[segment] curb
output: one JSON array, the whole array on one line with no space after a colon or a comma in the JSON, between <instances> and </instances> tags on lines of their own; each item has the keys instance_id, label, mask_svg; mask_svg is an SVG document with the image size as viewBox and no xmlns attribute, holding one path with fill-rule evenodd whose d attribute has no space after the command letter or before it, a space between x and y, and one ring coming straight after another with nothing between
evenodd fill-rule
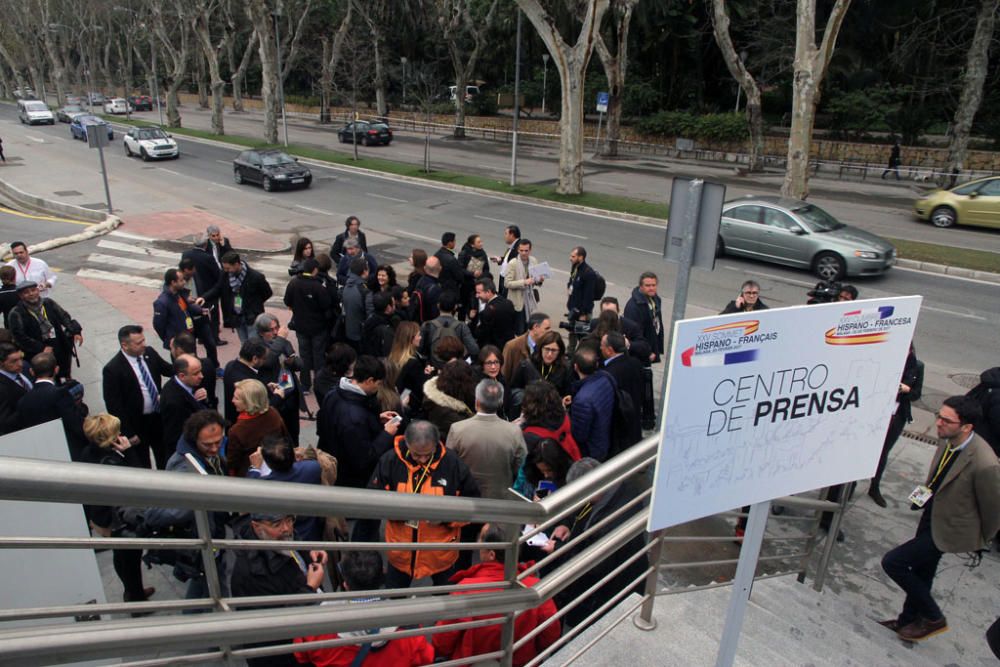
<instances>
[{"instance_id":1,"label":"curb","mask_svg":"<svg viewBox=\"0 0 1000 667\"><path fill-rule=\"evenodd\" d=\"M934 263L900 258L896 261L898 267L931 273L951 276L982 281L991 283L1000 284L1000 273L995 273Z\"/></svg>"},{"instance_id":2,"label":"curb","mask_svg":"<svg viewBox=\"0 0 1000 667\"><path fill-rule=\"evenodd\" d=\"M86 222L95 223L78 233L47 240L29 246L29 252L40 252L83 241L107 234L121 225L122 221L118 216L104 213L60 202L45 199L25 192L0 179L0 197L14 203L19 208L50 215L57 215ZM9 243L1 243L0 248L0 257L7 261L11 256Z\"/></svg>"}]
</instances>

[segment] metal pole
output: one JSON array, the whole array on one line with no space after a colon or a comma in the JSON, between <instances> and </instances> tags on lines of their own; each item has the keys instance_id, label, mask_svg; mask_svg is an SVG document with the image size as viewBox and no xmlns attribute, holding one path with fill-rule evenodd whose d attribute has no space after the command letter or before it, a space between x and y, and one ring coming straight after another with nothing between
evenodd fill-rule
<instances>
[{"instance_id":1,"label":"metal pole","mask_svg":"<svg viewBox=\"0 0 1000 667\"><path fill-rule=\"evenodd\" d=\"M600 139L601 129L603 118L603 112L599 112L599 124L597 130L597 134L595 140L595 155L600 152Z\"/></svg>"},{"instance_id":2,"label":"metal pole","mask_svg":"<svg viewBox=\"0 0 1000 667\"><path fill-rule=\"evenodd\" d=\"M813 586L814 590L821 591L823 587L829 564L832 556L832 552L836 544L836 538L839 533L844 513L845 513L850 494L849 494L851 483L842 485L841 494L839 500L839 510L835 512L830 524L827 534L826 541L818 566Z\"/></svg>"},{"instance_id":3,"label":"metal pole","mask_svg":"<svg viewBox=\"0 0 1000 667\"><path fill-rule=\"evenodd\" d=\"M281 46L279 34L279 23L280 13L274 13L277 66L278 91L281 110L284 140L284 146L288 148L288 130L283 91L283 82L281 52Z\"/></svg>"},{"instance_id":4,"label":"metal pole","mask_svg":"<svg viewBox=\"0 0 1000 667\"><path fill-rule=\"evenodd\" d=\"M518 538L520 526L514 525L503 525L505 538L510 540L510 545L505 548L504 563L504 579L510 583L512 588L516 588L518 584ZM513 646L515 639L515 616L512 612L505 615L505 620L502 627L500 648L504 651L504 655L500 660L501 667L511 667L513 663Z\"/></svg>"},{"instance_id":5,"label":"metal pole","mask_svg":"<svg viewBox=\"0 0 1000 667\"><path fill-rule=\"evenodd\" d=\"M520 77L522 29L522 12L518 8L517 14L516 49L515 76L514 103L514 110L512 128L512 142L511 165L510 184L513 188L517 183L517 154L518 124L520 109L519 103L520 91Z\"/></svg>"},{"instance_id":6,"label":"metal pole","mask_svg":"<svg viewBox=\"0 0 1000 667\"><path fill-rule=\"evenodd\" d=\"M644 595L649 596L644 600L640 613L633 618L633 624L638 628L645 631L654 630L657 626L657 621L652 618L652 614L658 582L662 554L664 530L659 530L654 532L651 539L657 543L649 550L649 558L653 567L652 571L648 574L644 586Z\"/></svg>"},{"instance_id":7,"label":"metal pole","mask_svg":"<svg viewBox=\"0 0 1000 667\"><path fill-rule=\"evenodd\" d=\"M113 213L111 198L106 167L103 150L103 144L102 142L107 141L106 135L98 141L98 148L104 187L106 196L107 208L109 216ZM102 125L93 125L91 128L102 133L107 132Z\"/></svg>"},{"instance_id":8,"label":"metal pole","mask_svg":"<svg viewBox=\"0 0 1000 667\"><path fill-rule=\"evenodd\" d=\"M733 582L733 587L716 663L716 667L731 667L734 661L746 608L751 592L760 549L770 508L771 502L765 501L751 506L736 573Z\"/></svg>"}]
</instances>

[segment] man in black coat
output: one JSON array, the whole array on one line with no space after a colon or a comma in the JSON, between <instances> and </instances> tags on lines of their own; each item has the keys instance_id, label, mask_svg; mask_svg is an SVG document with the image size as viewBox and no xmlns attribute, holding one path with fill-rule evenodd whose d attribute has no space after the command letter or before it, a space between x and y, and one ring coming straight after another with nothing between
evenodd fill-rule
<instances>
[{"instance_id":1,"label":"man in black coat","mask_svg":"<svg viewBox=\"0 0 1000 667\"><path fill-rule=\"evenodd\" d=\"M23 353L14 345L10 343L0 343L0 436L19 430L20 424L17 408L19 401L31 390L32 382L23 373Z\"/></svg>"},{"instance_id":2,"label":"man in black coat","mask_svg":"<svg viewBox=\"0 0 1000 667\"><path fill-rule=\"evenodd\" d=\"M345 232L338 234L331 247L329 255L334 265L338 264L345 254L344 249L345 240L352 239L356 240L362 252L367 253L368 249L366 238L364 233L360 231L361 222L357 216L351 215L345 220Z\"/></svg>"},{"instance_id":3,"label":"man in black coat","mask_svg":"<svg viewBox=\"0 0 1000 667\"><path fill-rule=\"evenodd\" d=\"M118 338L121 349L102 369L102 388L106 410L121 420L121 433L129 439L138 461L144 466L150 467L150 452L157 456L157 468L165 469L168 458L162 447L162 423L159 409L160 389L164 378L173 375L173 367L152 348L147 346L142 327L137 325L127 325L118 330Z\"/></svg>"},{"instance_id":4,"label":"man in black coat","mask_svg":"<svg viewBox=\"0 0 1000 667\"><path fill-rule=\"evenodd\" d=\"M207 392L199 387L203 377L201 364L196 356L183 354L174 360L173 364L175 375L163 385L160 400L160 406L163 428L162 444L168 460L176 450L176 445L183 432L184 424L191 415L207 408Z\"/></svg>"},{"instance_id":5,"label":"man in black coat","mask_svg":"<svg viewBox=\"0 0 1000 667\"><path fill-rule=\"evenodd\" d=\"M394 332L392 327L391 318L394 312L394 301L391 295L385 292L378 292L372 296L373 313L365 321L362 327L361 352L378 358L388 357L394 338Z\"/></svg>"},{"instance_id":6,"label":"man in black coat","mask_svg":"<svg viewBox=\"0 0 1000 667\"><path fill-rule=\"evenodd\" d=\"M604 360L604 370L614 377L619 389L627 393L632 398L633 404L637 410L641 409L644 393L643 365L635 358L627 354L626 339L620 332L609 332L602 337L600 345L601 356Z\"/></svg>"},{"instance_id":7,"label":"man in black coat","mask_svg":"<svg viewBox=\"0 0 1000 667\"><path fill-rule=\"evenodd\" d=\"M658 363L664 351L664 337L661 300L657 293L658 285L658 279L655 273L646 271L640 275L639 284L633 291L631 297L625 307L624 315L638 324L643 338L651 347L648 359L650 363Z\"/></svg>"},{"instance_id":8,"label":"man in black coat","mask_svg":"<svg viewBox=\"0 0 1000 667\"><path fill-rule=\"evenodd\" d=\"M193 298L185 287L185 280L180 270L171 268L165 271L163 289L153 303L153 327L161 339L164 349L170 350L170 341L177 335L183 332L189 332L202 342L208 357L218 367L218 359L214 333L211 332L209 316L203 311L204 297Z\"/></svg>"},{"instance_id":9,"label":"man in black coat","mask_svg":"<svg viewBox=\"0 0 1000 667\"><path fill-rule=\"evenodd\" d=\"M413 313L410 319L420 324L435 318L440 314L437 305L443 290L440 282L441 270L441 262L435 255L427 259L424 269L424 274L418 281L411 299L411 306Z\"/></svg>"},{"instance_id":10,"label":"man in black coat","mask_svg":"<svg viewBox=\"0 0 1000 667\"><path fill-rule=\"evenodd\" d=\"M3 315L4 327L9 329L8 319L8 315L11 309L18 304L19 300L16 289L16 270L11 266L5 265L0 267L0 311Z\"/></svg>"},{"instance_id":11,"label":"man in black coat","mask_svg":"<svg viewBox=\"0 0 1000 667\"><path fill-rule=\"evenodd\" d=\"M318 447L336 457L338 462L338 473L336 485L357 488L366 487L381 456L392 448L394 438L399 424L393 420L397 413L387 411L380 414L374 397L385 376L385 367L379 360L367 355L362 355L355 361L353 378L342 378L338 387L330 391L324 398L317 421Z\"/></svg>"},{"instance_id":12,"label":"man in black coat","mask_svg":"<svg viewBox=\"0 0 1000 667\"><path fill-rule=\"evenodd\" d=\"M223 377L224 396L223 401L223 413L227 421L231 424L235 423L238 416L237 410L232 402L236 383L246 379L254 379L266 383L260 375L260 369L263 364L268 353L267 347L260 339L252 339L243 343L239 352L238 358L231 361L225 366ZM269 398L272 393L269 387Z\"/></svg>"},{"instance_id":13,"label":"man in black coat","mask_svg":"<svg viewBox=\"0 0 1000 667\"><path fill-rule=\"evenodd\" d=\"M442 235L441 246L434 255L439 261L441 265L441 272L439 278L442 291L451 291L456 295L461 295L463 285L466 280L471 280L472 275L461 266L454 251L456 243L456 235L452 232L446 232ZM465 313L460 311L460 319L464 319Z\"/></svg>"},{"instance_id":14,"label":"man in black coat","mask_svg":"<svg viewBox=\"0 0 1000 667\"><path fill-rule=\"evenodd\" d=\"M283 299L286 306L291 309L299 354L303 364L301 379L303 390L307 392L311 390L313 373L319 371L323 365L325 353L328 346L332 327L332 302L329 291L318 277L319 265L317 259L309 258L302 263L301 272L288 283Z\"/></svg>"},{"instance_id":15,"label":"man in black coat","mask_svg":"<svg viewBox=\"0 0 1000 667\"><path fill-rule=\"evenodd\" d=\"M18 400L17 409L19 420L19 428L27 428L58 419L62 421L70 456L73 461L83 461L81 456L88 443L83 431L83 414L77 409L73 398L65 387L56 386L54 379L58 371L55 355L44 352L33 357L31 371L34 377L34 387Z\"/></svg>"},{"instance_id":16,"label":"man in black coat","mask_svg":"<svg viewBox=\"0 0 1000 667\"><path fill-rule=\"evenodd\" d=\"M507 298L498 295L494 281L489 278L481 278L476 281L475 293L480 307L478 311L470 312L474 327L474 333L480 348L489 345L493 345L502 350L508 341L516 337L517 321L517 314L512 304Z\"/></svg>"},{"instance_id":17,"label":"man in black coat","mask_svg":"<svg viewBox=\"0 0 1000 667\"><path fill-rule=\"evenodd\" d=\"M266 302L273 294L272 288L263 274L251 268L234 252L230 252L222 257L223 273L219 282L213 290L201 296L207 301L221 295L222 301L226 308L222 318L224 326L235 329L241 342L245 342L249 337L253 323L259 315L264 312Z\"/></svg>"},{"instance_id":18,"label":"man in black coat","mask_svg":"<svg viewBox=\"0 0 1000 667\"><path fill-rule=\"evenodd\" d=\"M504 236L504 240L508 247L502 255L491 258L493 262L497 264L499 268L498 273L499 278L498 287L498 294L505 297L508 296L504 284L504 277L507 264L518 257L518 248L520 244L521 231L517 225L508 225L505 229Z\"/></svg>"},{"instance_id":19,"label":"man in black coat","mask_svg":"<svg viewBox=\"0 0 1000 667\"><path fill-rule=\"evenodd\" d=\"M17 291L20 301L10 312L8 318L10 329L15 343L29 358L43 351L52 352L57 360L60 378L67 379L71 377L71 362L76 345L83 345L82 326L53 300L48 298L42 298L37 284L32 281L23 281L17 285Z\"/></svg>"},{"instance_id":20,"label":"man in black coat","mask_svg":"<svg viewBox=\"0 0 1000 667\"><path fill-rule=\"evenodd\" d=\"M582 246L576 246L570 253L571 270L569 279L567 283L567 318L570 323L591 321L597 287L598 275L586 261L587 257L587 250ZM572 355L581 337L571 331L569 338L568 354Z\"/></svg>"},{"instance_id":21,"label":"man in black coat","mask_svg":"<svg viewBox=\"0 0 1000 667\"><path fill-rule=\"evenodd\" d=\"M216 264L212 255L200 246L196 246L183 253L178 268L185 281L185 287L193 298L201 297L205 293L214 294L212 301L204 301L203 308L210 318L210 330L216 346L226 345L227 341L222 340L219 336L221 327L221 314L222 310L219 301L221 296L218 291L212 292L213 288L218 284L222 274L221 264Z\"/></svg>"},{"instance_id":22,"label":"man in black coat","mask_svg":"<svg viewBox=\"0 0 1000 667\"><path fill-rule=\"evenodd\" d=\"M203 378L197 389L204 389L208 397L204 400L208 408L218 409L217 384L217 367L209 358L199 357L202 368L202 374ZM171 341L170 346L171 360L175 360L180 356L186 354L197 357L197 350L194 337L189 332L182 332L174 337Z\"/></svg>"}]
</instances>

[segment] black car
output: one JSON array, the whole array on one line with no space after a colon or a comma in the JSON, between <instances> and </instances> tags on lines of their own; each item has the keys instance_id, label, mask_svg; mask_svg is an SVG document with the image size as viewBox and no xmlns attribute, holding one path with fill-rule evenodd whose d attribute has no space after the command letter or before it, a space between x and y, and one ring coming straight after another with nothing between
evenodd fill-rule
<instances>
[{"instance_id":1,"label":"black car","mask_svg":"<svg viewBox=\"0 0 1000 667\"><path fill-rule=\"evenodd\" d=\"M311 170L298 163L297 159L280 150L249 150L242 153L233 161L235 183L260 183L265 191L271 191L275 189L297 187L308 188L312 180Z\"/></svg>"},{"instance_id":2,"label":"black car","mask_svg":"<svg viewBox=\"0 0 1000 667\"><path fill-rule=\"evenodd\" d=\"M393 136L392 131L386 123L374 123L366 121L356 121L349 123L338 132L339 139L341 143L353 143L356 137L358 142L368 146L380 144L387 145L391 143Z\"/></svg>"}]
</instances>

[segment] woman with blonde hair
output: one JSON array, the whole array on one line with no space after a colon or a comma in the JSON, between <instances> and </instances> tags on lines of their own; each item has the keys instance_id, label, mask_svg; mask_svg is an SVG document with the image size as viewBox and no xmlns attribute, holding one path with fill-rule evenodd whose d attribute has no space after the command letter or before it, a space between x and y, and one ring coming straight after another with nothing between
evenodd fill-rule
<instances>
[{"instance_id":1,"label":"woman with blonde hair","mask_svg":"<svg viewBox=\"0 0 1000 667\"><path fill-rule=\"evenodd\" d=\"M406 406L411 416L419 414L423 401L423 388L428 376L428 361L418 352L421 342L420 327L416 322L404 321L397 327L392 347L388 356L390 375L394 377L393 385L401 395L409 390Z\"/></svg>"},{"instance_id":2,"label":"woman with blonde hair","mask_svg":"<svg viewBox=\"0 0 1000 667\"><path fill-rule=\"evenodd\" d=\"M236 423L229 428L226 456L227 470L231 476L246 477L250 464L250 454L256 451L265 438L272 435L279 435L287 438L291 437L285 423L276 409L270 406L267 390L263 383L254 379L247 379L236 382L232 402L238 413Z\"/></svg>"},{"instance_id":3,"label":"woman with blonde hair","mask_svg":"<svg viewBox=\"0 0 1000 667\"><path fill-rule=\"evenodd\" d=\"M131 443L121 432L121 423L118 417L105 413L101 413L86 417L83 424L83 432L88 441L81 460L96 464L145 468L130 450ZM142 576L142 549L113 549L113 566L124 588L123 601L128 602L144 602L156 592L154 587L144 587ZM135 528L139 522L138 511L132 508L104 506L86 506L85 510L95 533L103 537L135 537Z\"/></svg>"}]
</instances>

